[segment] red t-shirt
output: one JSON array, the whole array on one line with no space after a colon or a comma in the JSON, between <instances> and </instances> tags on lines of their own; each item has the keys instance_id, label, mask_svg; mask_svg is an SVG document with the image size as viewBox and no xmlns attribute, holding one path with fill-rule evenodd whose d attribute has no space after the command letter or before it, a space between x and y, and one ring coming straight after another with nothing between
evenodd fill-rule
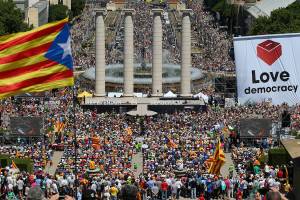
<instances>
[{"instance_id":1,"label":"red t-shirt","mask_svg":"<svg viewBox=\"0 0 300 200\"><path fill-rule=\"evenodd\" d=\"M277 174L278 178L283 178L283 171L281 170L279 170Z\"/></svg>"},{"instance_id":2,"label":"red t-shirt","mask_svg":"<svg viewBox=\"0 0 300 200\"><path fill-rule=\"evenodd\" d=\"M162 182L161 187L162 192L163 191L167 191L168 190L168 186L167 182Z\"/></svg>"}]
</instances>

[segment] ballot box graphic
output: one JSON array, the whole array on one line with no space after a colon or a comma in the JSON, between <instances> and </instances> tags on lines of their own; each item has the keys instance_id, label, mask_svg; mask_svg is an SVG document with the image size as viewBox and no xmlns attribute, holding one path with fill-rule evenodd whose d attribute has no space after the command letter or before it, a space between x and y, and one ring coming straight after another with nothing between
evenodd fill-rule
<instances>
[{"instance_id":1,"label":"ballot box graphic","mask_svg":"<svg viewBox=\"0 0 300 200\"><path fill-rule=\"evenodd\" d=\"M272 65L282 54L282 47L280 43L271 40L267 40L257 45L257 56L262 60L269 65Z\"/></svg>"}]
</instances>

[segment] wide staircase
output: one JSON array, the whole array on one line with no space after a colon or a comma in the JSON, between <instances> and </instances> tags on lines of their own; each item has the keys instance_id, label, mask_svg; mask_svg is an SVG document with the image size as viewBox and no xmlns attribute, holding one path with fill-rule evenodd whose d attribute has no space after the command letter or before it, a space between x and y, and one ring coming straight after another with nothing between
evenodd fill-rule
<instances>
[{"instance_id":1,"label":"wide staircase","mask_svg":"<svg viewBox=\"0 0 300 200\"><path fill-rule=\"evenodd\" d=\"M181 48L181 21L179 15L180 14L176 11L172 11L170 12L169 13L169 18L173 28L173 30L175 33L177 45L177 48Z\"/></svg>"},{"instance_id":2,"label":"wide staircase","mask_svg":"<svg viewBox=\"0 0 300 200\"><path fill-rule=\"evenodd\" d=\"M54 153L52 159L52 165L49 164L51 163L47 163L47 164L44 170L45 173L49 173L48 174L53 176L55 173L58 165L63 155L63 151L54 151Z\"/></svg>"},{"instance_id":3,"label":"wide staircase","mask_svg":"<svg viewBox=\"0 0 300 200\"><path fill-rule=\"evenodd\" d=\"M220 172L223 177L225 177L229 176L229 169L231 165L234 165L231 155L231 153L225 153L226 162L225 163L221 168ZM236 170L234 167L233 176L236 176L237 174Z\"/></svg>"},{"instance_id":4,"label":"wide staircase","mask_svg":"<svg viewBox=\"0 0 300 200\"><path fill-rule=\"evenodd\" d=\"M143 171L143 156L141 152L136 153L134 156L133 154L132 161L132 167L131 169L134 173L135 178L139 177L139 176ZM135 171L134 167L134 163L137 164L137 168Z\"/></svg>"}]
</instances>

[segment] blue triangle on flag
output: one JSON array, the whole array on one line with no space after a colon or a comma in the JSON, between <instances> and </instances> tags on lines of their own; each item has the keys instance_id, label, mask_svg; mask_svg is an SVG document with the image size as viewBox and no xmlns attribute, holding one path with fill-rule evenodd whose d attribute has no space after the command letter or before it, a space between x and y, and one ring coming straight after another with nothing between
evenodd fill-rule
<instances>
[{"instance_id":1,"label":"blue triangle on flag","mask_svg":"<svg viewBox=\"0 0 300 200\"><path fill-rule=\"evenodd\" d=\"M56 61L58 63L64 65L70 69L71 70L73 70L73 62L72 58L71 47L70 42L71 44L71 39L68 24L66 24L54 40L52 44L44 56L50 60Z\"/></svg>"}]
</instances>

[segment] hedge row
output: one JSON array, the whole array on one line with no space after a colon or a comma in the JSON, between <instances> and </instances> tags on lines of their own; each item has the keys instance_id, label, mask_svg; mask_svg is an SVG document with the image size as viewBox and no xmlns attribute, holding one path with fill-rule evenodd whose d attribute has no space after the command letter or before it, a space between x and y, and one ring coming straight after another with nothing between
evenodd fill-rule
<instances>
[{"instance_id":1,"label":"hedge row","mask_svg":"<svg viewBox=\"0 0 300 200\"><path fill-rule=\"evenodd\" d=\"M273 148L275 149L270 149L268 153L268 159L269 165L275 166L278 165L283 165L288 163L290 159L289 156L287 152L284 148Z\"/></svg>"},{"instance_id":2,"label":"hedge row","mask_svg":"<svg viewBox=\"0 0 300 200\"><path fill-rule=\"evenodd\" d=\"M31 159L25 158L10 158L10 155L0 155L0 164L3 169L5 167L11 165L12 161L13 160L17 166L21 171L26 171L30 173L34 172L33 171L33 163Z\"/></svg>"}]
</instances>

